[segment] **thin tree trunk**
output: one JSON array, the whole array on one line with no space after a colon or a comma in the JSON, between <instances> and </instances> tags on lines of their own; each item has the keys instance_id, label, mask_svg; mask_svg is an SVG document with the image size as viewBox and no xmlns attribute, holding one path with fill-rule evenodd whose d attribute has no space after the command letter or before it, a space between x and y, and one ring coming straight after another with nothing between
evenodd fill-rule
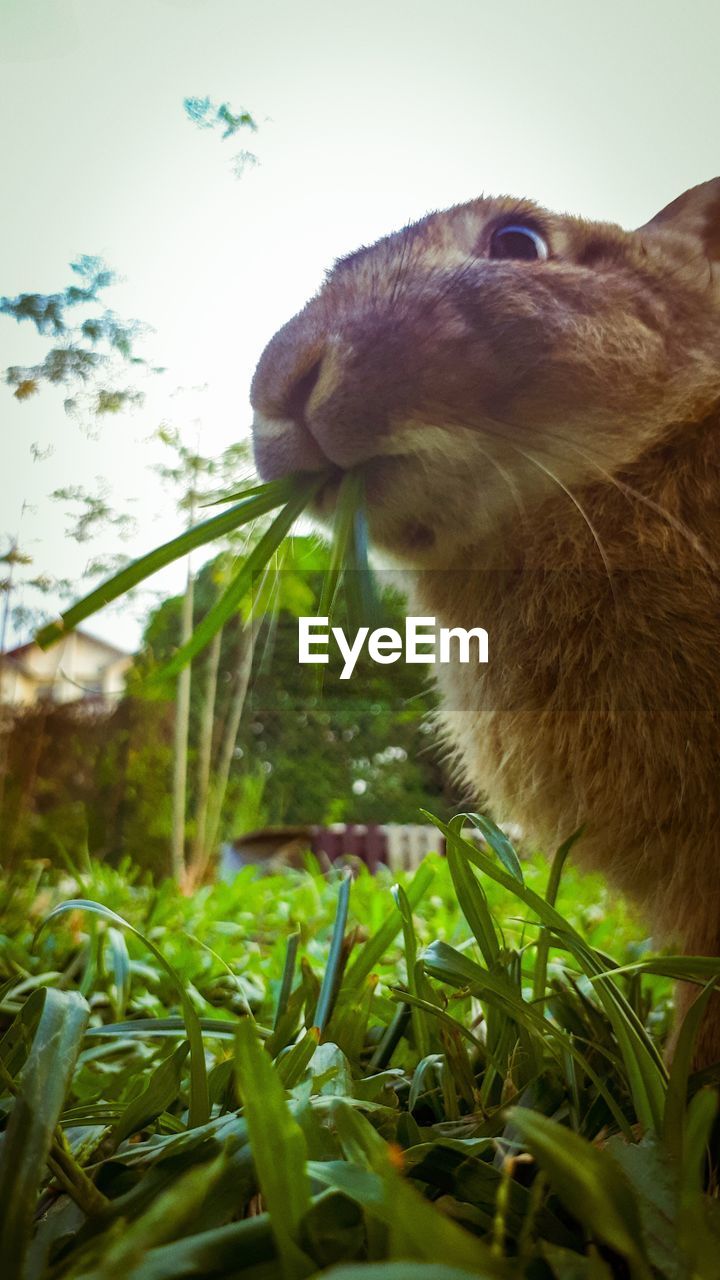
<instances>
[{"instance_id":1,"label":"thin tree trunk","mask_svg":"<svg viewBox=\"0 0 720 1280\"><path fill-rule=\"evenodd\" d=\"M5 587L0 636L0 816L4 811L5 788L9 754L9 744L11 728L11 713L4 715L5 694L6 651L12 594L14 587L15 556L18 547L17 538L11 545L8 555L9 572Z\"/></svg>"},{"instance_id":2,"label":"thin tree trunk","mask_svg":"<svg viewBox=\"0 0 720 1280\"><path fill-rule=\"evenodd\" d=\"M185 870L185 832L188 742L190 706L191 664L187 663L178 676L174 737L174 756L172 806L171 867L173 877L179 884L183 881ZM192 632L194 593L194 581L191 566L188 562L187 583L182 605L180 642L182 646L190 639Z\"/></svg>"},{"instance_id":3,"label":"thin tree trunk","mask_svg":"<svg viewBox=\"0 0 720 1280\"><path fill-rule=\"evenodd\" d=\"M235 688L229 710L212 792L212 800L209 809L205 841L206 859L214 852L218 837L231 766L240 726L251 674L254 642L260 623L260 618L247 622L242 630L240 640L241 650L236 675Z\"/></svg>"},{"instance_id":4,"label":"thin tree trunk","mask_svg":"<svg viewBox=\"0 0 720 1280\"><path fill-rule=\"evenodd\" d=\"M197 773L197 792L195 808L195 830L190 861L190 876L194 877L195 869L207 864L206 831L210 785L210 778L215 705L222 638L222 628L214 636L209 647L199 735Z\"/></svg>"}]
</instances>

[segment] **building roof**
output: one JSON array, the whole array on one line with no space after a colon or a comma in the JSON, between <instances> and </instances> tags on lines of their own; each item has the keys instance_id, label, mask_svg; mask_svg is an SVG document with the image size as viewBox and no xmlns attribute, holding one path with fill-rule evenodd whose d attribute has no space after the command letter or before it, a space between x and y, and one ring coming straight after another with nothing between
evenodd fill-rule
<instances>
[{"instance_id":1,"label":"building roof","mask_svg":"<svg viewBox=\"0 0 720 1280\"><path fill-rule=\"evenodd\" d=\"M93 644L104 649L110 654L116 657L132 657L131 651L119 647L81 628L76 628L66 633L68 637L74 634L79 636ZM30 651L38 647L35 641L31 640L6 652L4 656L7 659L20 659Z\"/></svg>"}]
</instances>

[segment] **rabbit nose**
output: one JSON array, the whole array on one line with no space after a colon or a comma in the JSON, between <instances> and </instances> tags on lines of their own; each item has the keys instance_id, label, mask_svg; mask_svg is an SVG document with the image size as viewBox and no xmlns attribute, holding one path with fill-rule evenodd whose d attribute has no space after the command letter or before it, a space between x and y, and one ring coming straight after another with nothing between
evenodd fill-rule
<instances>
[{"instance_id":1,"label":"rabbit nose","mask_svg":"<svg viewBox=\"0 0 720 1280\"><path fill-rule=\"evenodd\" d=\"M301 313L276 334L260 357L251 390L251 403L255 412L253 428L256 458L262 472L281 466L309 469L330 465L348 469L375 454L379 437L387 431L388 400L393 352L384 332L347 324L330 328L323 314L318 320Z\"/></svg>"},{"instance_id":2,"label":"rabbit nose","mask_svg":"<svg viewBox=\"0 0 720 1280\"><path fill-rule=\"evenodd\" d=\"M319 356L314 362L309 369L295 377L288 386L285 392L285 406L282 416L292 419L299 426L307 427L306 409L311 396L319 381L323 362L323 356Z\"/></svg>"},{"instance_id":3,"label":"rabbit nose","mask_svg":"<svg viewBox=\"0 0 720 1280\"><path fill-rule=\"evenodd\" d=\"M333 362L331 344L324 333L305 334L300 320L296 317L283 327L268 344L261 356L253 380L250 396L252 407L265 419L282 420L306 429L312 415L308 407L314 392L319 392L315 399L322 398L322 388L317 388L320 382L327 383Z\"/></svg>"}]
</instances>

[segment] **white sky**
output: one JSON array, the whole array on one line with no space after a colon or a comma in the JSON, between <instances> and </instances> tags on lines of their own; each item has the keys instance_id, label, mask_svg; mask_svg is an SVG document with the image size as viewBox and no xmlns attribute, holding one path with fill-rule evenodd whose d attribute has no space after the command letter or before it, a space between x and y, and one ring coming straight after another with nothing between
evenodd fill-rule
<instances>
[{"instance_id":1,"label":"white sky","mask_svg":"<svg viewBox=\"0 0 720 1280\"><path fill-rule=\"evenodd\" d=\"M165 417L194 435L193 419L202 418L201 451L214 453L247 432L249 378L264 343L316 288L325 267L337 256L433 209L485 193L531 196L552 207L637 226L689 185L720 174L718 71L720 9L715 0L514 0L335 0L0 0L0 161L5 184L0 242L0 294L62 289L69 281L68 263L80 253L99 254L125 279L108 300L119 313L154 326L146 351L169 370L138 414L109 419L98 441L87 440L49 391L21 405L0 385L0 534L15 532L23 499L35 507L23 518L22 539L43 571L78 576L91 553L112 551L112 538L88 549L63 538L63 512L45 496L56 487L110 478L115 504L136 514L140 533L121 550L137 554L180 529L172 498L146 469L156 454L143 441ZM227 141L192 126L181 109L184 96L207 96L253 112L261 131ZM45 350L28 329L0 316L0 367L32 360ZM136 644L140 626L125 607L92 621L92 629L121 644ZM229 165L236 149L255 149L262 164L238 180ZM208 383L207 393L190 398L170 395L176 387ZM32 463L32 443L55 446L52 459ZM178 566L159 581L164 590L177 590L183 573Z\"/></svg>"}]
</instances>

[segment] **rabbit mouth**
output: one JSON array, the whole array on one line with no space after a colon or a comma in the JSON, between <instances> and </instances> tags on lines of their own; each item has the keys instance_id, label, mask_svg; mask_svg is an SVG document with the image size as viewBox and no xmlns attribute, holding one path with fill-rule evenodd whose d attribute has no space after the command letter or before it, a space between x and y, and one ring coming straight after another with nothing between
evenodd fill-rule
<instances>
[{"instance_id":1,"label":"rabbit mouth","mask_svg":"<svg viewBox=\"0 0 720 1280\"><path fill-rule=\"evenodd\" d=\"M407 502L401 478L407 478L407 459L378 455L351 469L360 471L364 480L364 505L371 544L401 558L414 558L434 550L436 543L436 534L432 525L421 518L413 505ZM341 487L350 469L332 467L310 503L309 512L328 529L332 524Z\"/></svg>"},{"instance_id":2,"label":"rabbit mouth","mask_svg":"<svg viewBox=\"0 0 720 1280\"><path fill-rule=\"evenodd\" d=\"M414 561L436 551L438 546L437 519L423 520L423 509L429 510L433 507L423 485L422 500L418 501L417 479L427 475L427 468L421 456L414 454L403 441L396 441L395 451L369 454L366 441L357 440L340 461L332 457L305 424L295 420L266 417L256 410L253 428L253 438L256 466L263 480L268 481L302 473L321 472L324 478L308 507L308 514L316 519L327 529L331 528L343 480L349 472L358 470L363 474L365 506L371 543L393 556Z\"/></svg>"}]
</instances>

